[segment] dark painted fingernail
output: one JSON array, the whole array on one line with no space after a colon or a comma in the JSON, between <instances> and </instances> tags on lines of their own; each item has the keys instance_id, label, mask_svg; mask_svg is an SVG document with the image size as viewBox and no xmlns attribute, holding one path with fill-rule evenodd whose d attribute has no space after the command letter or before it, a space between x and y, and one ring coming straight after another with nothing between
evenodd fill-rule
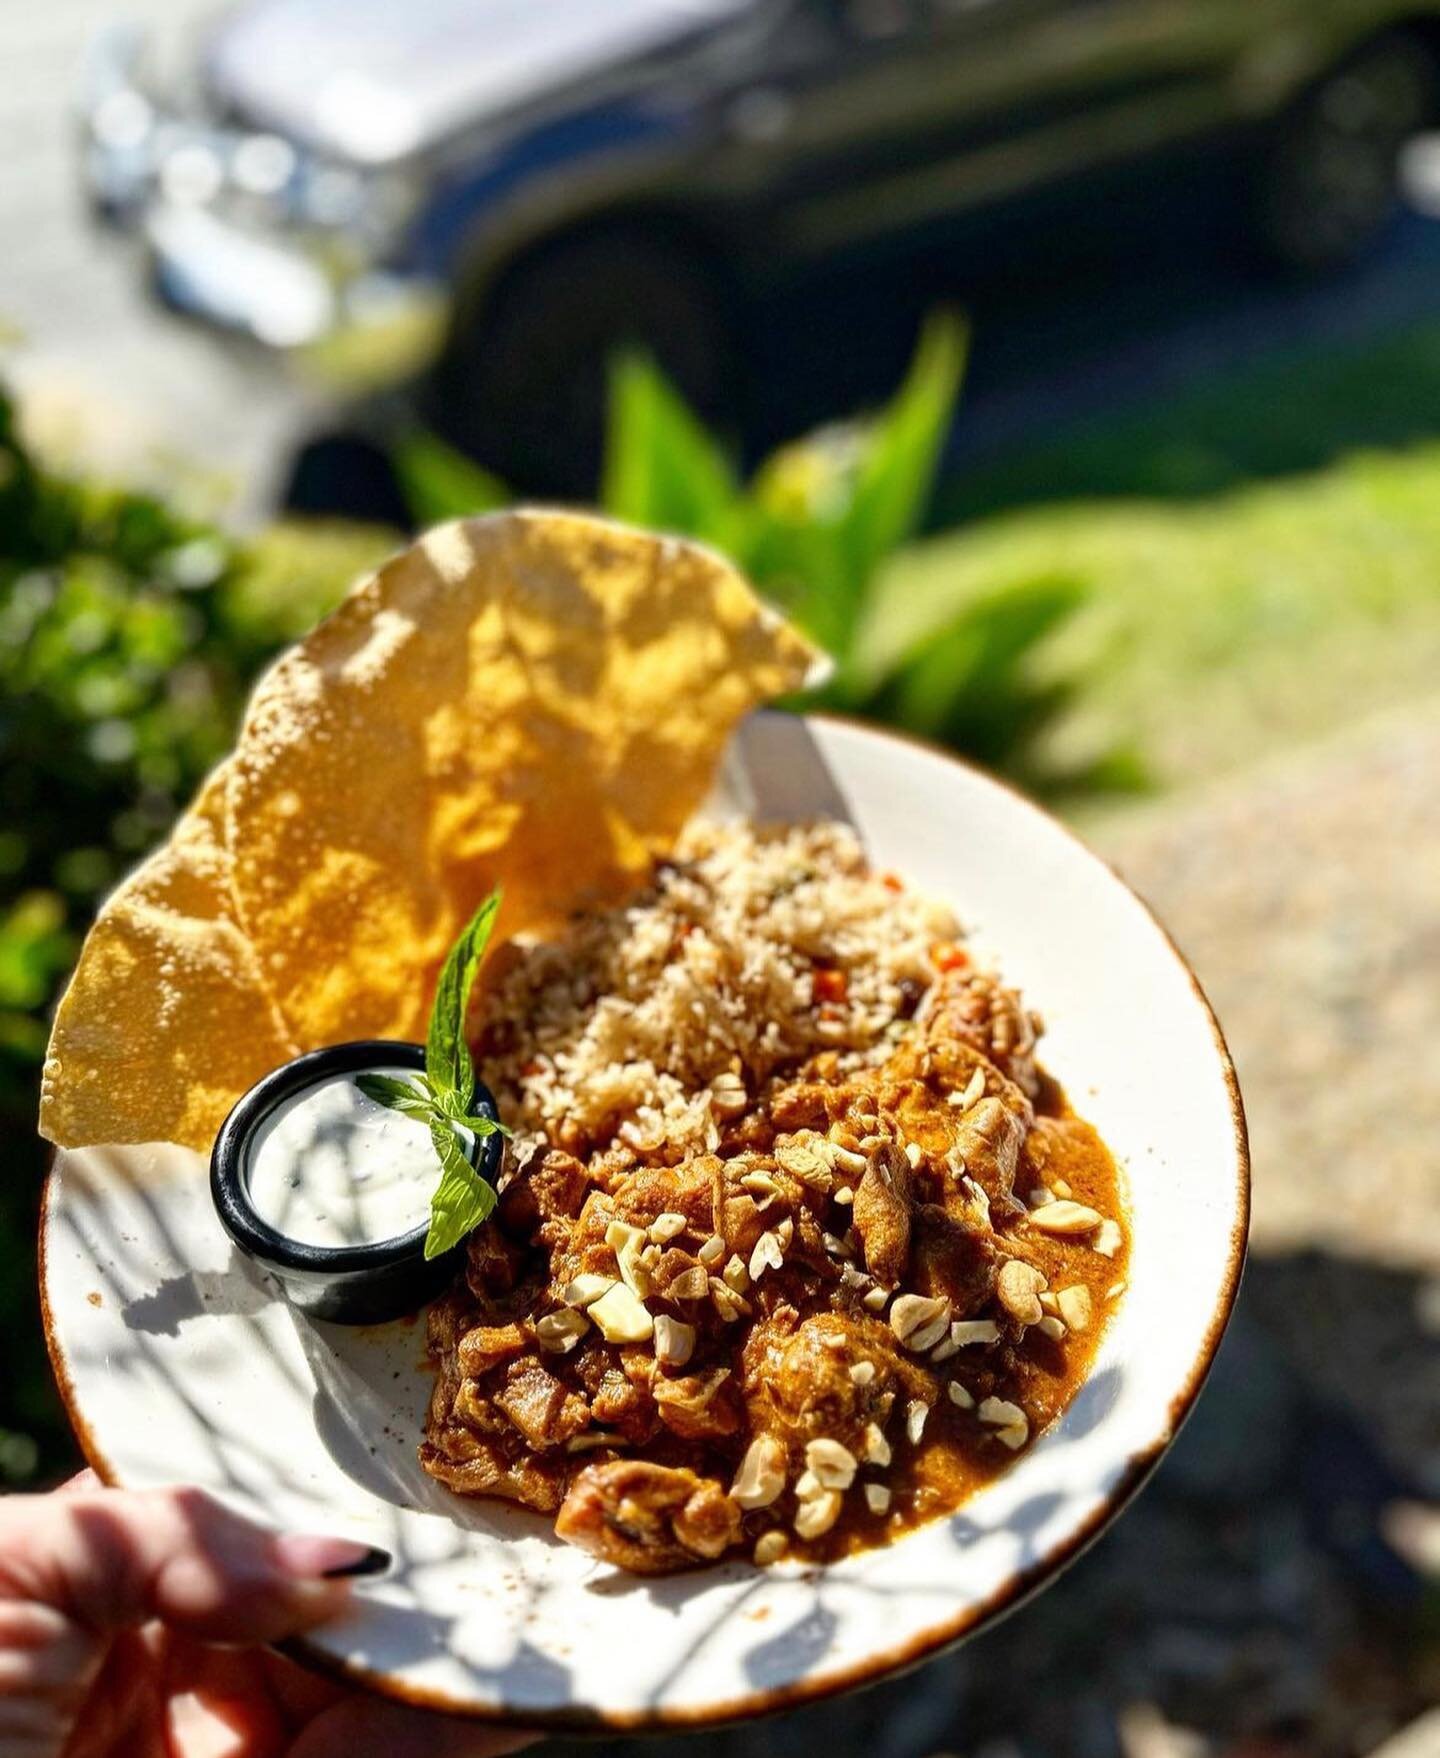
<instances>
[{"instance_id":1,"label":"dark painted fingernail","mask_svg":"<svg viewBox=\"0 0 1440 1758\"><path fill-rule=\"evenodd\" d=\"M382 1547L369 1547L355 1560L326 1569L321 1573L324 1579L335 1579L375 1576L386 1572L393 1563L393 1555Z\"/></svg>"}]
</instances>

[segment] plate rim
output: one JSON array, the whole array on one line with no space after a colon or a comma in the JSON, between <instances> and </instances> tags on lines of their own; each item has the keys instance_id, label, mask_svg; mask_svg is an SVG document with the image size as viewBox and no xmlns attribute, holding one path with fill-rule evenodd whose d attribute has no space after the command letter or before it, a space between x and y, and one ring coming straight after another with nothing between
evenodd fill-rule
<instances>
[{"instance_id":1,"label":"plate rim","mask_svg":"<svg viewBox=\"0 0 1440 1758\"><path fill-rule=\"evenodd\" d=\"M924 1628L896 1646L876 1650L848 1667L745 1693L727 1700L690 1706L614 1710L577 1705L531 1713L451 1696L438 1689L407 1684L396 1676L332 1654L304 1635L271 1645L307 1670L411 1707L490 1725L550 1733L652 1733L697 1731L752 1720L823 1701L909 1671L1016 1610L1043 1585L1063 1573L1104 1532L1143 1487L1187 1420L1206 1381L1235 1305L1247 1256L1252 1197L1251 1163L1245 1107L1231 1054L1214 1008L1192 966L1150 903L1120 872L1062 820L1005 780L922 736L874 725L854 715L820 709L800 718L838 726L878 745L898 745L934 757L1007 796L1011 803L1061 833L1080 856L1097 866L1138 905L1185 978L1208 1026L1231 1112L1234 1147L1234 1219L1225 1267L1205 1335L1182 1385L1171 1395L1161 1431L1130 1454L1116 1482L1087 1517L981 1600ZM37 1273L41 1318L51 1370L73 1432L89 1467L106 1487L124 1487L120 1475L100 1449L83 1411L49 1299L47 1243L56 1154L52 1147L42 1188L38 1222Z\"/></svg>"}]
</instances>

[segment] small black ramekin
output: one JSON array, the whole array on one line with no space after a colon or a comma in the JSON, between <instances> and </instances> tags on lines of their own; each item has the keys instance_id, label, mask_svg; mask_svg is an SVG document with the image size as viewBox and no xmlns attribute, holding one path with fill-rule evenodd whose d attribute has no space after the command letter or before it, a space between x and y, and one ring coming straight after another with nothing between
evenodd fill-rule
<instances>
[{"instance_id":1,"label":"small black ramekin","mask_svg":"<svg viewBox=\"0 0 1440 1758\"><path fill-rule=\"evenodd\" d=\"M405 1041L365 1040L328 1047L300 1056L266 1076L238 1101L219 1131L211 1156L211 1192L219 1218L237 1246L281 1282L293 1304L314 1318L349 1324L379 1323L415 1311L453 1279L463 1245L428 1262L423 1255L428 1222L395 1239L353 1246L325 1247L292 1239L262 1219L250 1202L248 1155L257 1125L282 1101L332 1075L400 1065L424 1071L424 1048ZM497 1132L473 1140L470 1157L478 1172L494 1186L498 1181L504 1138ZM472 1113L499 1120L492 1093L477 1081Z\"/></svg>"}]
</instances>

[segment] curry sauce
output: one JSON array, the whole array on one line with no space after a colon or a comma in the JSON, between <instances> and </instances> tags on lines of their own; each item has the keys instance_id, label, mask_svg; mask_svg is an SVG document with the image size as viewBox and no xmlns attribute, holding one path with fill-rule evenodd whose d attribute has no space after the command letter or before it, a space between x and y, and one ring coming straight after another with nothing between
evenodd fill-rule
<instances>
[{"instance_id":1,"label":"curry sauce","mask_svg":"<svg viewBox=\"0 0 1440 1758\"><path fill-rule=\"evenodd\" d=\"M1027 1442L1050 1425L1063 1411L1088 1376L1108 1317L1125 1291L1129 1246L1125 1233L1109 1256L1095 1249L1095 1234L1065 1236L1043 1233L1023 1222L1028 1260L1043 1273L1049 1287L1039 1296L1044 1317L1057 1319L1064 1331L1032 1325L987 1351L963 1350L945 1364L951 1378L926 1419L921 1446L897 1451L889 1473L892 1505L880 1521L848 1507L831 1535L800 1550L818 1562L868 1548L951 1511L1013 1463L1015 1455L975 1413L985 1398L995 1396L1014 1403L1027 1413ZM1036 1111L1041 1128L1028 1139L1016 1173L1016 1189L1027 1198L1067 1197L1111 1218L1123 1214L1119 1175L1110 1153L1095 1130L1071 1111L1058 1084L1042 1077ZM1089 1321L1083 1330L1067 1324L1059 1316L1059 1292L1079 1288L1088 1295ZM950 1384L958 1384L972 1401L961 1407L949 1393Z\"/></svg>"}]
</instances>

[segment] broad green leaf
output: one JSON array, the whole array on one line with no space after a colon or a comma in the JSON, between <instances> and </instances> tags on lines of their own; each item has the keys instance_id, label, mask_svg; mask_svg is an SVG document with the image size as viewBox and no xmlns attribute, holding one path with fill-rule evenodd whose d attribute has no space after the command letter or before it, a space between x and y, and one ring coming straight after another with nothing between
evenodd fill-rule
<instances>
[{"instance_id":1,"label":"broad green leaf","mask_svg":"<svg viewBox=\"0 0 1440 1758\"><path fill-rule=\"evenodd\" d=\"M416 427L403 434L393 449L392 459L404 499L417 527L494 510L511 504L514 498L503 482L427 430Z\"/></svg>"},{"instance_id":2,"label":"broad green leaf","mask_svg":"<svg viewBox=\"0 0 1440 1758\"><path fill-rule=\"evenodd\" d=\"M927 323L905 382L889 406L871 421L835 425L779 450L757 471L750 490L747 564L757 582L776 596L807 634L835 658L838 666L824 699L852 707L863 701L864 631L875 581L886 558L915 532L928 503L953 415L964 366L966 333L958 318L942 313Z\"/></svg>"},{"instance_id":3,"label":"broad green leaf","mask_svg":"<svg viewBox=\"0 0 1440 1758\"><path fill-rule=\"evenodd\" d=\"M1062 770L1055 780L1057 787L1079 794L1112 794L1132 795L1149 793L1157 785L1154 773L1141 751L1132 742L1114 744L1091 758Z\"/></svg>"},{"instance_id":4,"label":"broad green leaf","mask_svg":"<svg viewBox=\"0 0 1440 1758\"><path fill-rule=\"evenodd\" d=\"M927 321L907 376L894 400L877 420L859 466L848 535L863 566L871 568L914 533L925 510L955 410L967 356L969 332L954 313L938 312Z\"/></svg>"},{"instance_id":5,"label":"broad green leaf","mask_svg":"<svg viewBox=\"0 0 1440 1758\"><path fill-rule=\"evenodd\" d=\"M1053 704L1053 686L1042 684L1031 674L1033 655L1043 640L1083 604L1089 595L1083 583L1061 575L1020 581L971 601L947 627L929 634L912 647L887 683L880 699L899 723L918 733L947 740L976 757L989 758L992 739L1006 746L1017 742Z\"/></svg>"},{"instance_id":6,"label":"broad green leaf","mask_svg":"<svg viewBox=\"0 0 1440 1758\"><path fill-rule=\"evenodd\" d=\"M865 603L877 572L887 557L914 534L926 510L952 421L965 366L969 335L956 315L942 312L927 321L905 382L887 409L874 422L861 456L848 509L838 522L841 602L834 614L843 624L847 642L837 650L843 658L851 657L854 640L863 622Z\"/></svg>"},{"instance_id":7,"label":"broad green leaf","mask_svg":"<svg viewBox=\"0 0 1440 1758\"><path fill-rule=\"evenodd\" d=\"M462 1112L468 1109L474 1089L474 1070L465 1031L470 994L502 901L498 887L480 906L451 949L442 968L430 1017L425 1056L427 1078L438 1099L454 1094Z\"/></svg>"},{"instance_id":8,"label":"broad green leaf","mask_svg":"<svg viewBox=\"0 0 1440 1758\"><path fill-rule=\"evenodd\" d=\"M747 564L753 579L815 643L832 656L844 671L848 671L857 631L847 608L851 599L847 561L833 527L772 512L758 499L752 509L751 542ZM826 692L827 699L838 700L840 688Z\"/></svg>"},{"instance_id":9,"label":"broad green leaf","mask_svg":"<svg viewBox=\"0 0 1440 1758\"><path fill-rule=\"evenodd\" d=\"M425 1091L406 1080L375 1073L363 1073L356 1077L356 1084L363 1093L373 1101L407 1115L427 1119L434 1113L435 1105L425 1082Z\"/></svg>"},{"instance_id":10,"label":"broad green leaf","mask_svg":"<svg viewBox=\"0 0 1440 1758\"><path fill-rule=\"evenodd\" d=\"M427 1260L441 1255L462 1240L493 1211L497 1198L493 1187L481 1177L471 1164L453 1124L437 1118L431 1122L431 1137L442 1167L441 1178L432 1198L430 1224L423 1252Z\"/></svg>"},{"instance_id":11,"label":"broad green leaf","mask_svg":"<svg viewBox=\"0 0 1440 1758\"><path fill-rule=\"evenodd\" d=\"M724 548L743 566L744 556L737 553L741 514L739 484L728 459L657 365L644 354L625 353L610 362L606 444L600 499L603 510L626 521L692 536Z\"/></svg>"}]
</instances>

